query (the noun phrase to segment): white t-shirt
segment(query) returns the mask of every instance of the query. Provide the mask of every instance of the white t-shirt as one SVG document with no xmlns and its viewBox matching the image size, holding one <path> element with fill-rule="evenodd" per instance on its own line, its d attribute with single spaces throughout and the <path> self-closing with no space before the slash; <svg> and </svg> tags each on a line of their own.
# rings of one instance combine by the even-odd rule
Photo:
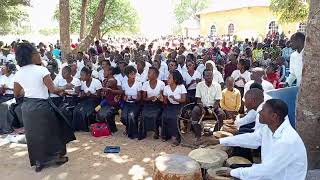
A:
<svg viewBox="0 0 320 180">
<path fill-rule="evenodd" d="M 100 81 L 94 78 L 92 78 L 92 83 L 91 81 L 90 87 L 87 86 L 85 81 L 81 81 L 81 90 L 85 92 L 86 93 L 90 91 L 91 94 L 98 95 L 96 94 L 97 90 L 98 90 L 102 89 L 102 85 Z"/>
<path fill-rule="evenodd" d="M 127 97 L 128 95 L 128 99 L 137 99 L 138 92 L 142 90 L 142 83 L 137 81 L 135 81 L 135 83 L 130 87 L 128 83 L 128 80 L 122 82 L 122 89 L 124 92 Z"/>
<path fill-rule="evenodd" d="M 147 97 L 150 98 L 148 97 L 152 97 L 154 96 L 159 97 L 162 90 L 163 92 L 165 85 L 165 83 L 163 81 L 159 80 L 157 80 L 157 84 L 155 88 L 153 90 L 150 86 L 150 82 L 148 81 L 144 83 L 143 82 L 142 91 L 148 92 L 147 93 Z"/>
<path fill-rule="evenodd" d="M 173 92 L 169 85 L 165 86 L 163 93 L 165 97 L 166 96 L 167 96 L 170 103 L 175 104 L 179 104 L 179 102 L 177 102 L 170 98 L 170 96 L 174 96 L 176 99 L 180 99 L 182 94 L 186 94 L 187 92 L 187 91 L 184 85 L 178 85 L 174 91 Z"/>
<path fill-rule="evenodd" d="M 149 67 L 145 67 L 142 73 L 140 75 L 137 71 L 136 76 L 136 81 L 138 81 L 142 83 L 146 82 L 148 79 L 148 75 Z"/>
<path fill-rule="evenodd" d="M 240 71 L 241 70 L 235 70 L 231 75 L 231 77 L 233 77 L 235 81 L 235 85 L 239 87 L 244 87 L 246 82 L 250 81 L 251 77 L 251 73 L 249 71 L 245 71 L 242 75 Z M 245 79 L 245 82 L 241 81 L 243 80 L 239 80 L 237 79 L 241 77 Z"/>
<path fill-rule="evenodd" d="M 274 86 L 268 81 L 264 80 L 263 79 L 261 84 L 264 91 L 265 92 L 270 91 L 268 90 L 273 90 L 274 88 Z M 250 87 L 254 82 L 254 80 L 251 80 L 245 84 L 244 89 L 244 96 L 246 93 L 250 88 Z"/>
<path fill-rule="evenodd" d="M 45 85 L 43 81 L 44 77 L 50 74 L 50 72 L 45 67 L 32 64 L 21 67 L 19 71 L 17 71 L 14 78 L 14 82 L 15 82 L 19 83 L 24 90 L 25 94 L 24 93 L 24 97 L 31 98 L 44 99 L 48 99 L 49 95 L 48 93 L 48 89 Z"/>
<path fill-rule="evenodd" d="M 62 79 L 63 79 L 62 75 L 56 75 L 55 80 L 54 78 L 53 83 L 55 87 L 59 87 L 58 84 L 58 82 Z M 60 96 L 56 94 L 50 93 L 50 97 L 56 98 L 54 97 L 60 97 Z"/>
<path fill-rule="evenodd" d="M 201 75 L 198 71 L 194 71 L 194 74 L 192 76 L 187 72 L 186 72 L 182 74 L 183 78 L 186 83 L 186 85 L 189 85 L 190 84 L 192 80 L 197 80 L 197 79 L 201 80 Z M 196 82 L 194 83 L 188 87 L 188 90 L 192 90 L 196 89 L 197 84 Z"/>
<path fill-rule="evenodd" d="M 5 75 L 0 76 L 0 86 L 4 86 L 8 88 L 13 89 L 14 85 L 14 74 L 9 75 L 8 77 Z M 5 94 L 13 94 L 13 90 L 7 90 L 6 89 Z"/>
<path fill-rule="evenodd" d="M 100 78 L 97 78 L 101 81 L 103 81 L 105 79 L 104 74 L 104 70 L 103 69 L 98 72 L 98 77 Z"/>
</svg>

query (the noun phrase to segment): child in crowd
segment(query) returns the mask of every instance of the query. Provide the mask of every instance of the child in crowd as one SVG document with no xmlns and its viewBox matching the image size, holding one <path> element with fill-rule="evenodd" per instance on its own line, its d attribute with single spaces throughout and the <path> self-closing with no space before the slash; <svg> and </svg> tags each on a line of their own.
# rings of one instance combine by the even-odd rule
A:
<svg viewBox="0 0 320 180">
<path fill-rule="evenodd" d="M 225 111 L 228 119 L 233 119 L 240 109 L 241 105 L 241 94 L 239 90 L 234 87 L 234 80 L 232 77 L 228 77 L 226 80 L 226 86 L 227 88 L 222 91 L 222 99 L 220 100 L 220 104 L 221 108 Z"/>
<path fill-rule="evenodd" d="M 264 68 L 268 67 L 271 62 L 270 54 L 268 52 L 264 52 L 263 56 L 264 56 L 262 61 L 260 62 L 260 66 L 264 67 Z"/>
<path fill-rule="evenodd" d="M 278 89 L 279 87 L 280 89 L 279 78 L 278 67 L 275 63 L 272 63 L 267 67 L 266 72 L 266 80 L 273 84 L 274 88 Z"/>
</svg>

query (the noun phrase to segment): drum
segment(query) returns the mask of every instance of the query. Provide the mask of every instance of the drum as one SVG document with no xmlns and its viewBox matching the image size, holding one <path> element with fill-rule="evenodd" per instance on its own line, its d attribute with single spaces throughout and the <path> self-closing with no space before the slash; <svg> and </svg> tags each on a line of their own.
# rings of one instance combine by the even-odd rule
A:
<svg viewBox="0 0 320 180">
<path fill-rule="evenodd" d="M 216 149 L 204 148 L 199 148 L 190 152 L 188 156 L 190 157 L 199 163 L 201 168 L 205 169 L 216 168 L 222 167 L 225 161 L 228 157 L 228 154 L 224 151 Z"/>
<path fill-rule="evenodd" d="M 235 156 L 231 157 L 226 160 L 226 166 L 230 167 L 231 165 L 236 164 L 244 164 L 248 165 L 252 164 L 251 161 L 248 160 L 248 159 L 238 156 Z"/>
<path fill-rule="evenodd" d="M 236 178 L 230 177 L 225 177 L 217 175 L 216 172 L 222 170 L 231 170 L 231 168 L 225 167 L 222 167 L 218 168 L 212 168 L 208 170 L 207 171 L 206 179 L 209 180 L 233 180 Z"/>
<path fill-rule="evenodd" d="M 178 180 L 200 180 L 202 179 L 202 175 L 200 167 L 198 163 L 190 157 L 181 155 L 173 154 L 170 154 L 166 155 L 160 156 L 155 159 L 153 176 L 153 180 L 173 180 L 171 179 Z"/>
<path fill-rule="evenodd" d="M 217 132 L 213 132 L 213 136 L 218 139 L 226 137 L 230 137 L 234 135 L 228 132 L 222 131 L 215 131 Z"/>
</svg>

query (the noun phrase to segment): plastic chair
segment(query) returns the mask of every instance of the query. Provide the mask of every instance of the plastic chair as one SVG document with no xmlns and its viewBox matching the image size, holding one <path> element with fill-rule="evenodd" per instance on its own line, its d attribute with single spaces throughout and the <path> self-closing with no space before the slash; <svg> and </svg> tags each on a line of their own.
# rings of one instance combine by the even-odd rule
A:
<svg viewBox="0 0 320 180">
<path fill-rule="evenodd" d="M 296 121 L 295 117 L 296 101 L 297 96 L 299 87 L 294 86 L 292 87 L 277 89 L 266 92 L 269 95 L 273 98 L 276 99 L 280 99 L 284 101 L 288 106 L 288 114 L 290 122 L 293 128 L 295 128 Z"/>
</svg>

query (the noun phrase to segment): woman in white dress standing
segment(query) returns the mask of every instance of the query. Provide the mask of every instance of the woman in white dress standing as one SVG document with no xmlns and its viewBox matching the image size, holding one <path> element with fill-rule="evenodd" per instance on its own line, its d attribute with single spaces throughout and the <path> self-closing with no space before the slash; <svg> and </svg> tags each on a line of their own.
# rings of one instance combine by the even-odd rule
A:
<svg viewBox="0 0 320 180">
<path fill-rule="evenodd" d="M 66 144 L 75 139 L 72 129 L 65 118 L 57 109 L 53 103 L 49 99 L 49 92 L 58 94 L 63 92 L 63 89 L 56 88 L 54 85 L 49 72 L 45 67 L 40 66 L 41 62 L 39 51 L 29 43 L 20 43 L 16 50 L 16 58 L 18 65 L 22 68 L 15 74 L 14 87 L 14 93 L 15 97 L 24 96 L 22 107 L 22 116 L 24 124 L 30 162 L 31 166 L 36 166 L 35 170 L 39 173 L 45 165 L 54 164 L 62 164 L 68 161 L 68 157 L 66 157 Z"/>
</svg>

